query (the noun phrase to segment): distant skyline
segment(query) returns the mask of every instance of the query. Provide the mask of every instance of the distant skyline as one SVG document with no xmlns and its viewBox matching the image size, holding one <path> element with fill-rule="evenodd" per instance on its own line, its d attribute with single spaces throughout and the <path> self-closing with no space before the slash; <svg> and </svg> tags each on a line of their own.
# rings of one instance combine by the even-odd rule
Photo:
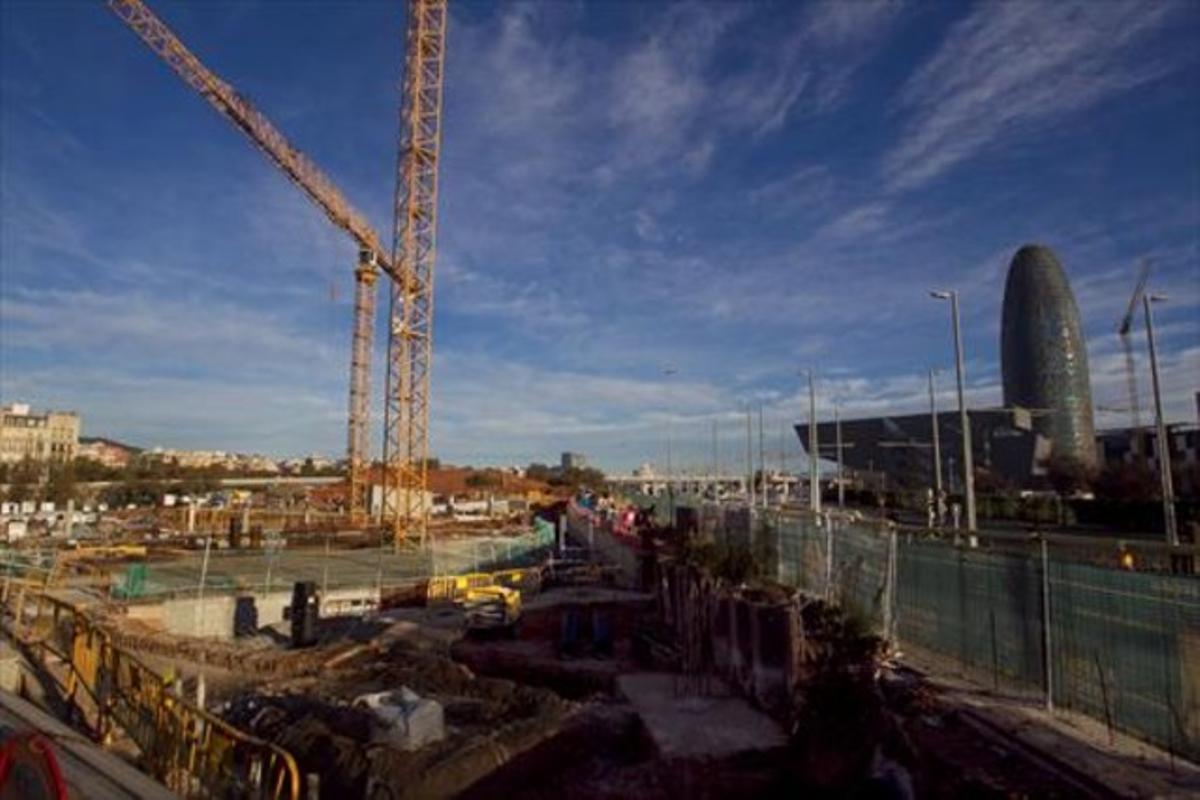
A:
<svg viewBox="0 0 1200 800">
<path fill-rule="evenodd" d="M 1099 429 L 1127 423 L 1124 362 L 1116 332 L 1143 256 L 1154 260 L 1151 290 L 1171 296 L 1155 313 L 1169 420 L 1195 422 L 1200 373 L 1200 15 L 1198 2 L 1010 2 L 979 3 L 452 3 L 448 43 L 433 373 L 433 454 L 456 464 L 554 463 L 568 450 L 612 471 L 664 460 L 669 421 L 676 465 L 708 464 L 716 419 L 727 469 L 744 459 L 745 407 L 765 406 L 767 461 L 776 461 L 781 431 L 808 413 L 801 370 L 817 370 L 823 419 L 837 398 L 846 417 L 924 410 L 926 369 L 941 367 L 941 407 L 953 404 L 952 349 L 947 305 L 927 299 L 929 288 L 960 290 L 971 404 L 1000 405 L 1000 311 L 1006 266 L 1023 243 L 1047 244 L 1060 258 L 1080 306 Z M 149 52 L 101 3 L 0 3 L 0 401 L 79 410 L 85 434 L 156 446 L 291 455 L 344 452 L 354 246 L 242 137 Z M 255 102 L 389 237 L 404 3 L 150 3 L 199 57 Z M 371 428 L 377 453 L 381 426 L 386 292 L 381 290 Z M 1144 421 L 1152 408 L 1141 315 L 1135 339 Z M 795 467 L 800 450 L 789 430 L 785 444 Z"/>
</svg>

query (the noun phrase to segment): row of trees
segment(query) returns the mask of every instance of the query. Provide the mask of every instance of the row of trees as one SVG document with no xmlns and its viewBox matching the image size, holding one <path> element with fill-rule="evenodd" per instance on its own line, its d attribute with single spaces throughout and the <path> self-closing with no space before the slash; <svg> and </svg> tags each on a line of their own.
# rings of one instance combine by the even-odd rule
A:
<svg viewBox="0 0 1200 800">
<path fill-rule="evenodd" d="M 1091 492 L 1098 499 L 1120 502 L 1149 502 L 1157 499 L 1162 495 L 1159 475 L 1145 464 L 1117 462 L 1108 464 L 1101 469 L 1093 469 L 1076 459 L 1061 457 L 1048 459 L 1046 466 L 1047 482 L 1060 495 L 1068 496 Z M 1200 495 L 1200 471 L 1190 466 L 1175 471 L 1177 476 L 1176 495 L 1183 497 L 1194 497 Z"/>
<path fill-rule="evenodd" d="M 573 467 L 565 470 L 560 467 L 553 467 L 538 463 L 531 463 L 526 469 L 526 477 L 533 480 L 539 480 L 556 487 L 564 487 L 575 489 L 584 486 L 596 489 L 601 488 L 605 483 L 605 476 L 603 472 L 597 469 L 589 467 Z"/>
<path fill-rule="evenodd" d="M 575 490 L 583 486 L 594 488 L 601 488 L 605 482 L 605 476 L 601 471 L 593 468 L 572 468 L 567 470 L 538 463 L 533 463 L 525 469 L 525 478 L 543 482 L 555 487 L 561 487 Z M 479 489 L 501 487 L 505 483 L 503 474 L 495 470 L 485 469 L 474 471 L 466 477 L 465 482 L 468 487 Z"/>
<path fill-rule="evenodd" d="M 201 495 L 220 490 L 220 479 L 233 477 L 268 476 L 272 473 L 252 473 L 230 470 L 220 465 L 197 467 L 181 466 L 176 459 L 167 460 L 144 455 L 133 458 L 125 467 L 112 467 L 91 459 L 77 458 L 70 462 L 38 463 L 29 459 L 13 464 L 0 464 L 0 484 L 7 484 L 7 489 L 0 489 L 0 500 L 53 502 L 61 506 L 73 499 L 79 501 L 83 499 L 80 484 L 96 482 L 111 482 L 115 484 L 101 491 L 95 499 L 113 506 L 157 503 L 165 492 L 183 495 Z M 309 458 L 298 472 L 303 476 L 342 474 L 339 467 L 316 467 Z"/>
</svg>

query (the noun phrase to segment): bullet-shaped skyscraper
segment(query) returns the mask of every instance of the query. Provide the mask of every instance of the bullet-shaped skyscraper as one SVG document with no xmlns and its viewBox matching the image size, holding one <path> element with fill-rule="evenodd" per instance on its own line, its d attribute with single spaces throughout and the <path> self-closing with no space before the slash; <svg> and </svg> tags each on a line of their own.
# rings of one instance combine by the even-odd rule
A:
<svg viewBox="0 0 1200 800">
<path fill-rule="evenodd" d="M 1049 248 L 1031 243 L 1020 248 L 1010 263 L 1003 303 L 1001 341 L 1001 365 L 1005 406 L 1019 406 L 1032 410 L 1034 430 L 1051 441 L 1053 456 L 1075 458 L 1089 467 L 1097 464 L 1097 455 L 1086 348 L 1076 302 L 1061 264 Z"/>
</svg>

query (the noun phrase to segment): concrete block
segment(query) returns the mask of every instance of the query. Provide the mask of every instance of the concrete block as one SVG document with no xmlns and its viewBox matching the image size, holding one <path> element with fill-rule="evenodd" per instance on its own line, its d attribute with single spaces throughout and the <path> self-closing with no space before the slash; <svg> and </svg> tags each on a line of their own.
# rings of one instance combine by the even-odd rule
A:
<svg viewBox="0 0 1200 800">
<path fill-rule="evenodd" d="M 219 597 L 206 597 L 202 600 L 195 598 L 178 598 L 165 601 L 162 606 L 163 626 L 167 632 L 181 635 L 217 638 L 231 638 L 234 634 L 235 597 Z"/>
<path fill-rule="evenodd" d="M 361 696 L 355 700 L 355 706 L 371 710 L 375 718 L 375 726 L 372 736 L 373 741 L 383 742 L 407 751 L 417 750 L 428 744 L 441 740 L 445 736 L 444 713 L 441 704 L 429 698 L 422 698 L 406 686 L 398 690 L 373 693 Z"/>
</svg>

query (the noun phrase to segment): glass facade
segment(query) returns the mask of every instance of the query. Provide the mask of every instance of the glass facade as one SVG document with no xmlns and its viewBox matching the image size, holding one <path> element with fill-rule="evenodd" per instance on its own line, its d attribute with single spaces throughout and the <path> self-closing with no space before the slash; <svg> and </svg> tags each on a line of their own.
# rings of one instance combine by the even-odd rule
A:
<svg viewBox="0 0 1200 800">
<path fill-rule="evenodd" d="M 1032 411 L 1034 429 L 1052 442 L 1054 455 L 1076 459 L 1089 466 L 1096 466 L 1097 459 L 1087 354 L 1076 303 L 1062 266 L 1052 251 L 1040 245 L 1025 245 L 1014 255 L 1008 273 L 1002 310 L 1001 363 L 1005 406 L 1021 406 Z"/>
</svg>

